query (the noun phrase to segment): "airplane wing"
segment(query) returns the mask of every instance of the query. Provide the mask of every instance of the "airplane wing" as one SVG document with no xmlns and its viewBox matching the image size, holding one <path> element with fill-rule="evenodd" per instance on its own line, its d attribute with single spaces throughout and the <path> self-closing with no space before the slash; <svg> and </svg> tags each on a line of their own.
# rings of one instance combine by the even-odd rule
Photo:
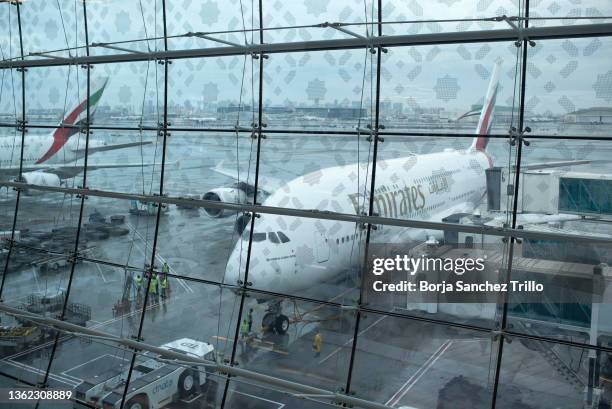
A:
<svg viewBox="0 0 612 409">
<path fill-rule="evenodd" d="M 122 149 L 146 145 L 153 143 L 150 141 L 143 142 L 136 142 L 120 144 L 109 145 L 96 147 L 88 147 L 88 154 L 92 154 L 94 153 Z M 85 149 L 73 149 L 72 151 L 76 153 L 76 154 L 83 157 L 85 153 Z"/>
<path fill-rule="evenodd" d="M 82 165 L 71 164 L 69 165 L 41 165 L 25 166 L 21 169 L 23 173 L 32 172 L 42 172 L 56 175 L 61 179 L 66 179 L 74 177 L 79 174 L 82 173 L 85 167 Z M 151 163 L 115 164 L 91 164 L 87 166 L 88 171 L 104 169 L 127 168 L 132 168 L 149 167 L 155 165 Z M 5 168 L 0 168 L 0 179 L 8 179 L 12 177 L 16 177 L 19 173 L 19 167 L 9 167 Z"/>
<path fill-rule="evenodd" d="M 232 178 L 236 183 L 245 184 L 250 188 L 254 188 L 254 169 L 249 172 L 240 170 L 240 174 L 237 169 L 231 169 L 225 166 L 224 161 L 222 161 L 216 166 L 210 169 L 218 173 Z M 258 182 L 259 191 L 269 195 L 276 190 L 285 184 L 282 180 L 272 177 L 260 174 Z"/>
</svg>

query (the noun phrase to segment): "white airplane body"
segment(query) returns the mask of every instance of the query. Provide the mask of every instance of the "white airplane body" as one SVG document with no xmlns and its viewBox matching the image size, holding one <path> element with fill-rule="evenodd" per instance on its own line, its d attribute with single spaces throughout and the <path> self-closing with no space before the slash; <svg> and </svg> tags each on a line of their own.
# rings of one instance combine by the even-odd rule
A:
<svg viewBox="0 0 612 409">
<path fill-rule="evenodd" d="M 244 281 L 249 239 L 252 235 L 251 251 L 247 279 L 251 288 L 261 289 L 280 294 L 300 296 L 317 284 L 331 281 L 363 261 L 363 253 L 359 251 L 365 240 L 365 230 L 352 223 L 331 220 L 262 214 L 255 220 L 253 234 L 246 228 L 232 250 L 226 266 L 225 283 L 241 285 Z M 473 213 L 482 202 L 487 190 L 485 171 L 493 166 L 493 161 L 486 151 L 497 91 L 500 66 L 498 62 L 493 72 L 472 145 L 466 150 L 446 149 L 442 152 L 379 160 L 376 166 L 376 183 L 373 199 L 373 214 L 387 218 L 441 222 L 443 218 L 458 213 Z M 290 207 L 351 214 L 369 214 L 370 180 L 364 180 L 357 185 L 357 175 L 372 175 L 372 163 L 331 167 L 299 177 L 279 186 L 263 201 L 262 205 L 283 208 Z M 443 231 L 389 226 L 378 226 L 370 231 L 373 242 L 394 243 L 442 239 Z M 234 187 L 214 189 L 204 194 L 203 199 L 237 203 L 248 203 L 255 187 L 248 182 L 239 182 Z M 273 305 L 264 319 L 263 326 L 271 326 L 282 334 L 288 329 L 289 319 L 280 312 L 279 298 L 273 295 L 257 294 L 258 301 L 272 301 Z M 588 161 L 565 161 L 534 165 L 535 169 L 583 164 Z M 204 208 L 211 217 L 224 217 L 223 211 Z M 235 173 L 216 167 L 215 171 L 237 178 Z M 260 177 L 260 187 L 265 185 L 266 177 Z M 264 195 L 267 190 L 259 189 Z M 549 221 L 550 217 L 541 220 Z"/>
<path fill-rule="evenodd" d="M 355 227 L 354 223 L 320 219 L 285 217 L 262 213 L 255 221 L 248 278 L 255 288 L 275 290 L 282 288 L 283 293 L 296 295 L 309 288 L 313 282 L 326 282 L 361 261 L 359 247 L 364 241 L 365 230 Z M 373 208 L 374 214 L 382 217 L 441 222 L 443 218 L 456 213 L 471 213 L 481 202 L 486 192 L 484 172 L 492 163 L 484 151 L 458 151 L 454 150 L 381 161 L 377 164 L 376 183 Z M 336 194 L 323 209 L 321 199 L 338 188 L 339 180 L 350 180 L 356 171 L 356 165 L 327 168 L 293 180 L 267 198 L 261 205 L 276 207 L 287 207 L 292 195 L 298 196 L 301 208 L 325 210 L 348 214 L 367 214 L 369 191 L 363 184 L 358 191 Z M 378 242 L 391 242 L 436 239 L 442 239 L 443 231 L 382 226 L 371 232 L 372 239 Z M 238 243 L 231 254 L 226 271 L 225 281 L 233 284 L 243 279 L 249 233 L 248 227 L 242 234 L 242 244 Z M 279 230 L 290 240 L 285 244 L 278 235 Z M 317 182 L 312 187 L 305 182 L 317 178 Z M 298 219 L 300 225 L 293 229 L 289 226 Z M 413 160 L 412 166 L 405 166 Z"/>
<path fill-rule="evenodd" d="M 22 146 L 20 136 L 10 136 L 0 137 L 0 183 L 19 177 L 21 169 L 21 181 L 30 184 L 46 186 L 60 186 L 63 180 L 77 175 L 84 170 L 84 166 L 75 162 L 85 157 L 85 138 L 74 137 L 80 130 L 82 124 L 85 120 L 88 100 L 84 100 L 75 107 L 49 135 L 26 135 L 23 150 L 23 159 L 21 168 L 19 165 Z M 105 151 L 141 146 L 149 142 L 138 142 L 110 145 L 98 140 L 90 139 L 88 149 L 89 155 Z M 89 98 L 90 120 L 93 119 L 97 105 L 109 80 L 105 79 L 101 86 L 94 89 Z M 134 167 L 143 165 L 142 163 L 136 164 L 127 164 L 88 164 L 88 170 Z M 28 193 L 35 193 L 31 189 Z"/>
</svg>

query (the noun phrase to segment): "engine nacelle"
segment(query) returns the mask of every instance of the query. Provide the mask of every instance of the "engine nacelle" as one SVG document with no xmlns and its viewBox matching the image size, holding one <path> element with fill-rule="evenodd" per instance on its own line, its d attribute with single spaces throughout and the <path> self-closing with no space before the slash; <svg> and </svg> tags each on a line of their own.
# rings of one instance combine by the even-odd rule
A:
<svg viewBox="0 0 612 409">
<path fill-rule="evenodd" d="M 37 171 L 22 173 L 21 177 L 18 181 L 29 184 L 42 186 L 57 187 L 61 187 L 61 181 L 59 177 L 55 174 Z M 34 189 L 29 189 L 25 191 L 29 195 L 38 194 L 42 194 L 46 192 Z"/>
<path fill-rule="evenodd" d="M 220 188 L 213 189 L 205 193 L 202 198 L 203 200 L 207 200 L 230 203 L 237 203 L 242 204 L 247 203 L 247 195 L 243 190 L 231 187 L 226 187 Z M 236 213 L 225 209 L 210 208 L 204 207 L 205 213 L 210 217 L 217 218 L 226 217 Z"/>
</svg>

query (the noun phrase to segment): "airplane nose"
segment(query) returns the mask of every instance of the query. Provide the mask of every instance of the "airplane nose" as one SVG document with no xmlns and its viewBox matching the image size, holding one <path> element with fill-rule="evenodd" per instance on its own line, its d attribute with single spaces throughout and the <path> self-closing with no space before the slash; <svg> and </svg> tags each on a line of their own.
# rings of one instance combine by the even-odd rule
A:
<svg viewBox="0 0 612 409">
<path fill-rule="evenodd" d="M 242 247 L 240 240 L 235 246 L 231 253 L 227 263 L 224 278 L 224 283 L 231 285 L 242 285 L 247 257 L 247 246 L 245 242 L 242 242 Z"/>
</svg>

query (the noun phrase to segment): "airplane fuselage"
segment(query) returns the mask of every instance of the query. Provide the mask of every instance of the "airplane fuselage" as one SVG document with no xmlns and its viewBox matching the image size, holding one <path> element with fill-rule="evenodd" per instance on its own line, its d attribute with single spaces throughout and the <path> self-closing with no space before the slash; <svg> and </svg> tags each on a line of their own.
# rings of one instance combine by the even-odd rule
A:
<svg viewBox="0 0 612 409">
<path fill-rule="evenodd" d="M 78 138 L 74 137 L 69 140 L 53 155 L 44 161 L 40 162 L 43 157 L 53 143 L 53 135 L 26 135 L 25 140 L 25 146 L 23 154 L 23 166 L 64 164 L 76 161 L 84 156 L 83 154 L 85 147 L 85 137 Z M 15 137 L 4 137 L 0 138 L 0 167 L 17 166 L 21 155 L 21 139 L 19 135 Z M 103 145 L 98 141 L 90 140 L 89 147 L 95 147 Z"/>
<path fill-rule="evenodd" d="M 365 239 L 365 230 L 353 223 L 316 219 L 262 215 L 255 220 L 248 278 L 253 287 L 290 294 L 297 294 L 311 287 L 313 283 L 328 281 L 362 261 L 362 245 Z M 446 150 L 442 152 L 379 161 L 376 168 L 376 185 L 373 197 L 373 213 L 378 216 L 406 220 L 440 221 L 452 213 L 472 212 L 482 200 L 486 192 L 485 170 L 491 166 L 491 160 L 485 152 L 474 150 L 463 151 Z M 371 175 L 372 167 L 353 165 L 328 168 L 294 179 L 268 197 L 262 205 L 269 206 L 324 210 L 352 214 L 368 214 L 371 182 L 364 175 Z M 377 226 L 371 233 L 371 241 L 382 243 L 393 243 L 442 237 L 441 231 L 385 226 Z M 226 282 L 233 283 L 239 279 L 243 280 L 247 246 L 244 240 L 250 233 L 246 230 L 231 254 L 226 271 Z M 284 242 L 278 232 L 282 232 L 290 241 Z M 357 171 L 363 180 L 357 181 Z"/>
</svg>

